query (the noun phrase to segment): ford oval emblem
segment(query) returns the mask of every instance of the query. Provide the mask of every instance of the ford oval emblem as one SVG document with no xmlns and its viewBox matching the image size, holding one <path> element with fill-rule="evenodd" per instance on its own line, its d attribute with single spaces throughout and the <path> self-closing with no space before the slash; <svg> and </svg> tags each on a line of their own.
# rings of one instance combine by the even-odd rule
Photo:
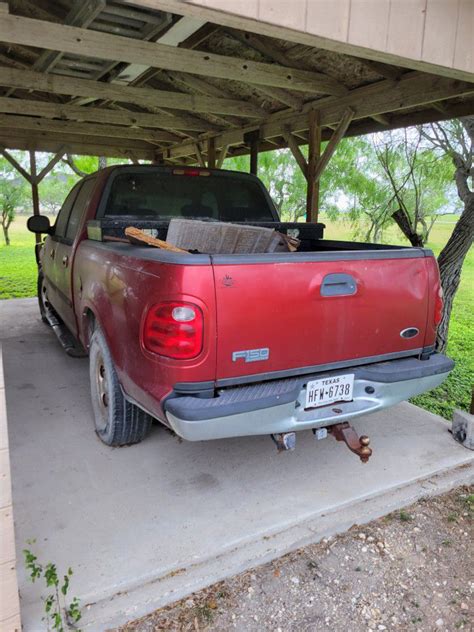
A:
<svg viewBox="0 0 474 632">
<path fill-rule="evenodd" d="M 419 329 L 414 327 L 410 327 L 405 329 L 400 332 L 400 336 L 404 338 L 408 339 L 416 337 L 419 333 Z"/>
</svg>

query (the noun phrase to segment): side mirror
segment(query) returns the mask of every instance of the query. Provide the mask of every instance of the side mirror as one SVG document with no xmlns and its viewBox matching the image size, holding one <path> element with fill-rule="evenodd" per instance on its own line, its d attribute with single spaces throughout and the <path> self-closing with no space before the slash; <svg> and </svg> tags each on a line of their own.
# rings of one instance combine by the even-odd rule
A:
<svg viewBox="0 0 474 632">
<path fill-rule="evenodd" d="M 43 233 L 48 235 L 51 231 L 51 227 L 49 217 L 42 215 L 33 215 L 28 218 L 27 222 L 27 226 L 28 230 L 34 233 L 39 234 Z"/>
</svg>

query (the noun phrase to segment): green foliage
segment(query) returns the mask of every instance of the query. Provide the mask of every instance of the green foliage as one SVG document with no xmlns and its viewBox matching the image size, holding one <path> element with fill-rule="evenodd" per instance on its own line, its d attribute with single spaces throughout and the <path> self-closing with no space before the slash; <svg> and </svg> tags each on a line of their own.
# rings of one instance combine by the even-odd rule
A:
<svg viewBox="0 0 474 632">
<path fill-rule="evenodd" d="M 39 196 L 41 209 L 42 213 L 50 214 L 54 216 L 58 213 L 67 195 L 79 177 L 74 174 L 67 173 L 63 166 L 60 168 L 56 167 L 39 185 Z"/>
<path fill-rule="evenodd" d="M 30 549 L 24 549 L 25 567 L 32 582 L 43 579 L 48 590 L 47 596 L 42 598 L 44 605 L 44 609 L 45 615 L 43 619 L 46 623 L 48 630 L 52 629 L 62 632 L 66 629 L 75 628 L 74 624 L 78 622 L 82 617 L 77 597 L 73 598 L 69 604 L 66 598 L 69 590 L 70 580 L 73 574 L 72 568 L 68 568 L 67 572 L 61 577 L 58 573 L 56 565 L 50 562 L 45 565 L 40 564 L 36 555 Z M 34 541 L 27 541 L 30 546 L 35 543 Z"/>
<path fill-rule="evenodd" d="M 306 194 L 305 178 L 293 159 L 288 149 L 259 153 L 258 175 L 268 189 L 282 219 L 286 221 L 297 221 L 305 216 Z M 224 160 L 223 168 L 249 172 L 249 156 L 242 156 Z M 303 154 L 306 148 L 302 148 Z"/>
<path fill-rule="evenodd" d="M 403 510 L 401 510 L 399 514 L 399 518 L 401 522 L 409 522 L 413 520 L 413 517 L 408 513 Z"/>
<path fill-rule="evenodd" d="M 10 244 L 9 230 L 18 209 L 24 204 L 26 197 L 26 182 L 15 170 L 5 158 L 0 158 L 0 216 L 5 243 L 8 247 Z"/>
</svg>

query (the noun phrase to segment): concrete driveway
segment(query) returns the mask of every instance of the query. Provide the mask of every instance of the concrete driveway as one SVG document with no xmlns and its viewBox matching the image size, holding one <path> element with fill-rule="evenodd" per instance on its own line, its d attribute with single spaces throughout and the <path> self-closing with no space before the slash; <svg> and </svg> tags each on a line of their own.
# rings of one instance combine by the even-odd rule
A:
<svg viewBox="0 0 474 632">
<path fill-rule="evenodd" d="M 317 442 L 309 431 L 299 435 L 296 452 L 278 455 L 269 437 L 190 443 L 180 441 L 157 423 L 148 439 L 140 445 L 114 450 L 103 445 L 94 434 L 89 394 L 88 359 L 72 359 L 64 354 L 51 331 L 39 321 L 35 299 L 0 301 L 0 326 L 4 358 L 20 589 L 24 630 L 38 630 L 41 613 L 39 585 L 28 583 L 22 564 L 22 551 L 28 539 L 36 539 L 35 549 L 40 560 L 55 562 L 61 571 L 72 565 L 74 573 L 70 595 L 80 597 L 84 614 L 83 629 L 98 630 L 140 615 L 214 581 L 277 556 L 289 550 L 393 510 L 423 495 L 438 493 L 472 478 L 473 453 L 452 441 L 445 421 L 406 403 L 356 422 L 356 429 L 371 436 L 374 456 L 365 466 L 341 444 L 330 438 Z"/>
</svg>

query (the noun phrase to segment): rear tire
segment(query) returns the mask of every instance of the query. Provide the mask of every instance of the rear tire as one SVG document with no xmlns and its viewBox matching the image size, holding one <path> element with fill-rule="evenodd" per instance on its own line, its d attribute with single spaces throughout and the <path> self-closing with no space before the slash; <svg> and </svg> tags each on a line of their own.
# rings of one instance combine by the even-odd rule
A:
<svg viewBox="0 0 474 632">
<path fill-rule="evenodd" d="M 122 446 L 137 443 L 144 439 L 150 430 L 153 418 L 138 407 L 127 400 L 123 395 L 111 355 L 102 332 L 97 326 L 92 333 L 89 354 L 91 394 L 92 404 L 94 413 L 96 433 L 105 444 L 111 446 Z"/>
<path fill-rule="evenodd" d="M 38 275 L 37 284 L 37 295 L 41 319 L 45 324 L 49 325 L 45 312 L 46 311 L 46 307 L 50 307 L 47 297 L 47 289 L 44 280 L 44 276 L 40 268 Z"/>
</svg>

